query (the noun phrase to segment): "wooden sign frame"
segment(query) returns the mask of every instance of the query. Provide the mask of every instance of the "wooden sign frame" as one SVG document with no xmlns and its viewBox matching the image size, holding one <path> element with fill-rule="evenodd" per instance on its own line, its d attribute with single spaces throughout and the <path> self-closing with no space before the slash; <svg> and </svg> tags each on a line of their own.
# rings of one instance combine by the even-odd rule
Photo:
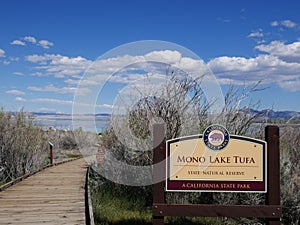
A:
<svg viewBox="0 0 300 225">
<path fill-rule="evenodd" d="M 226 205 L 204 204 L 165 204 L 165 180 L 161 181 L 153 185 L 153 208 L 152 212 L 153 216 L 153 225 L 160 225 L 164 224 L 164 216 L 183 216 L 216 217 L 235 217 L 258 218 L 265 218 L 268 225 L 280 225 L 280 219 L 282 215 L 282 211 L 280 203 L 280 175 L 279 152 L 279 126 L 267 126 L 265 129 L 265 138 L 268 147 L 267 156 L 268 160 L 267 167 L 267 184 L 266 201 L 265 205 Z M 165 140 L 161 141 L 164 136 L 164 124 L 156 124 L 153 131 L 154 145 L 155 146 L 153 154 L 153 180 L 155 181 L 159 179 L 162 173 L 166 174 L 166 167 L 164 167 L 164 172 L 161 166 L 156 166 L 156 164 L 166 161 L 166 147 Z"/>
</svg>

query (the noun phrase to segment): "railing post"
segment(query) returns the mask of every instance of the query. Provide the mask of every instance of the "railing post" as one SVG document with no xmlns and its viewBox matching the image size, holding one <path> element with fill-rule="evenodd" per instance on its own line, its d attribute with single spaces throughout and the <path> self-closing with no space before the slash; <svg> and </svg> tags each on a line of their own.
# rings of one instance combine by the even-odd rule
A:
<svg viewBox="0 0 300 225">
<path fill-rule="evenodd" d="M 50 150 L 49 157 L 50 161 L 50 165 L 53 166 L 53 146 L 54 146 L 49 140 L 48 144 L 49 143 Z"/>
<path fill-rule="evenodd" d="M 266 126 L 265 131 L 265 138 L 268 146 L 267 157 L 268 162 L 267 165 L 267 182 L 268 186 L 267 190 L 266 203 L 268 205 L 280 205 L 280 161 L 279 138 L 279 127 L 277 126 Z M 267 219 L 267 224 L 270 225 L 280 225 L 280 218 L 271 218 Z M 282 209 L 278 208 L 278 212 Z"/>
</svg>

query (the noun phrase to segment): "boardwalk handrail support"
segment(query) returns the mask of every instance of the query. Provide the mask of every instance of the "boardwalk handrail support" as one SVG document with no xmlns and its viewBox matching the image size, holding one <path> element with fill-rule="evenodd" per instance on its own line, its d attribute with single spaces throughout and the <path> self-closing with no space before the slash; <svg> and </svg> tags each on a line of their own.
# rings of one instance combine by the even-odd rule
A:
<svg viewBox="0 0 300 225">
<path fill-rule="evenodd" d="M 86 225 L 94 225 L 94 221 L 93 210 L 91 197 L 89 183 L 89 175 L 90 167 L 88 167 L 87 170 L 86 174 L 85 187 L 85 198 L 86 216 Z"/>
<path fill-rule="evenodd" d="M 53 148 L 54 144 L 49 141 L 48 142 L 49 146 L 49 150 L 50 152 L 49 153 L 50 165 L 53 166 Z"/>
</svg>

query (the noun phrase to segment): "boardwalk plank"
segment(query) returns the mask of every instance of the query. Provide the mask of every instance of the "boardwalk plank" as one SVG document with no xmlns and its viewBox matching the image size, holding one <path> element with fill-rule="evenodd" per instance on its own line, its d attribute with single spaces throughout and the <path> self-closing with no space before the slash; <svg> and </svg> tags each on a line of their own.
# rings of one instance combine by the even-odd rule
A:
<svg viewBox="0 0 300 225">
<path fill-rule="evenodd" d="M 87 164 L 84 159 L 80 159 L 74 161 L 48 168 L 16 184 L 1 192 L 0 193 L 0 224 L 57 224 L 61 225 L 66 224 L 85 224 L 85 179 Z"/>
</svg>

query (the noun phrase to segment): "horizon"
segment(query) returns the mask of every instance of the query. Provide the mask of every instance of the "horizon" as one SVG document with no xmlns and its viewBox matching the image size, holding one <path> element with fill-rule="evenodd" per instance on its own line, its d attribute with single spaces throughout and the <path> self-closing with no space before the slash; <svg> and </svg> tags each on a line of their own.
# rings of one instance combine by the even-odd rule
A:
<svg viewBox="0 0 300 225">
<path fill-rule="evenodd" d="M 71 112 L 72 113 L 50 112 L 44 112 L 26 111 L 22 111 L 26 113 L 41 114 L 45 114 L 62 115 L 94 115 L 111 115 L 109 116 L 113 115 L 110 113 L 102 112 L 98 112 L 93 114 L 85 113 L 79 114 L 75 114 Z M 300 113 L 300 111 L 288 110 L 283 110 L 265 109 L 258 109 L 260 110 L 254 109 L 250 109 L 257 112 L 262 112 L 266 111 L 273 112 L 277 113 L 290 112 Z M 14 113 L 18 113 L 21 111 L 5 111 L 8 112 Z M 242 108 L 241 110 L 243 110 Z"/>
<path fill-rule="evenodd" d="M 138 1 L 85 1 L 73 2 L 53 0 L 47 4 L 33 0 L 24 1 L 12 0 L 0 2 L 3 12 L 0 16 L 0 22 L 2 29 L 0 37 L 0 63 L 1 89 L 0 106 L 7 111 L 18 111 L 23 108 L 26 112 L 69 114 L 81 112 L 87 114 L 112 113 L 120 101 L 120 96 L 125 95 L 128 88 L 141 78 L 140 70 L 132 72 L 131 68 L 124 72 L 124 67 L 135 63 L 142 58 L 143 62 L 153 60 L 192 73 L 199 70 L 198 66 L 203 64 L 210 72 L 220 90 L 219 94 L 225 94 L 230 84 L 242 91 L 244 85 L 248 89 L 256 83 L 262 81 L 258 88 L 265 90 L 253 92 L 250 96 L 245 98 L 244 106 L 251 102 L 261 102 L 257 110 L 270 109 L 277 111 L 291 111 L 300 112 L 300 23 L 300 2 L 292 0 L 282 2 L 240 1 L 191 1 L 187 3 L 179 0 L 142 2 Z M 160 45 L 147 46 L 143 49 L 129 49 L 146 40 L 158 40 Z M 159 79 L 151 83 L 154 88 Z M 161 65 L 160 70 L 166 69 Z"/>
</svg>

